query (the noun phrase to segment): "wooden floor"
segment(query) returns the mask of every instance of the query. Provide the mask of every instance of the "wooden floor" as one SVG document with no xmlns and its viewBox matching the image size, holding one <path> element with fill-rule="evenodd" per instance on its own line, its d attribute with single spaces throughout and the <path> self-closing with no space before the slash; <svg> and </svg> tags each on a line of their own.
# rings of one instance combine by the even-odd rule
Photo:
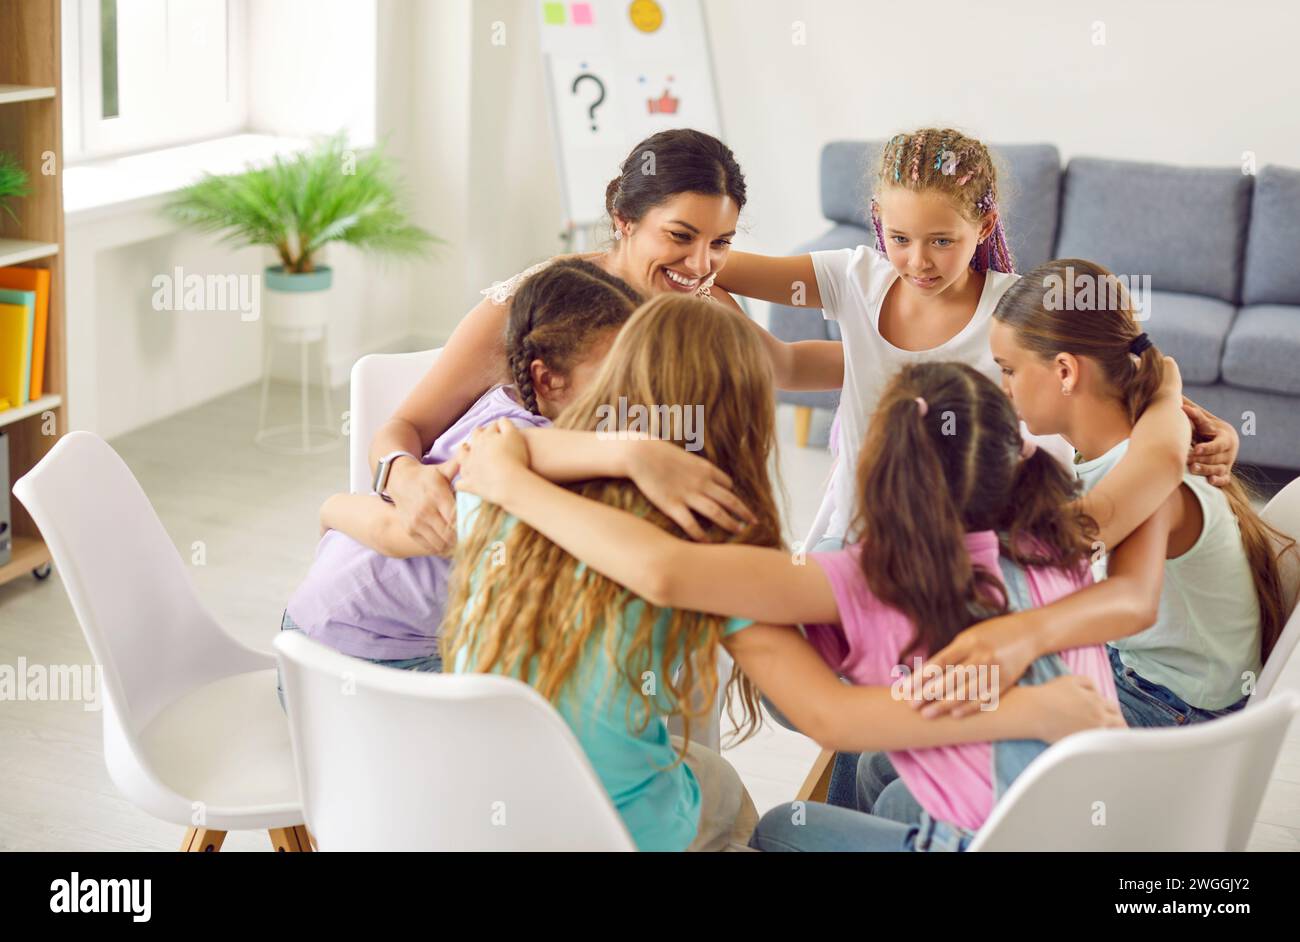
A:
<svg viewBox="0 0 1300 942">
<path fill-rule="evenodd" d="M 251 645 L 269 650 L 285 601 L 307 569 L 317 541 L 317 510 L 323 498 L 347 486 L 346 448 L 321 456 L 297 458 L 265 454 L 251 443 L 257 416 L 257 388 L 249 387 L 111 442 L 141 482 L 183 559 L 193 559 L 195 543 L 202 543 L 205 564 L 190 567 L 200 597 L 224 626 Z M 0 850 L 176 850 L 183 836 L 180 828 L 153 820 L 120 798 L 106 775 L 101 749 L 101 715 L 73 702 L 0 702 Z M 0 588 L 0 664 L 89 664 L 90 656 L 56 571 L 47 582 L 23 578 Z M 817 749 L 809 740 L 769 723 L 758 737 L 728 752 L 761 811 L 793 797 Z M 1250 848 L 1260 850 L 1300 850 L 1300 725 L 1291 732 L 1260 813 Z M 781 473 L 789 498 L 789 535 L 800 538 L 814 515 L 830 463 L 824 449 L 794 447 L 790 409 L 780 409 Z M 231 833 L 222 851 L 270 850 L 266 833 Z M 293 388 L 277 388 L 273 408 L 289 411 L 296 405 Z M 1295 659 L 1282 682 L 1300 689 L 1300 659 Z M 813 433 L 824 441 L 826 417 L 819 414 Z M 336 390 L 335 402 L 340 415 L 346 404 L 346 390 Z"/>
</svg>

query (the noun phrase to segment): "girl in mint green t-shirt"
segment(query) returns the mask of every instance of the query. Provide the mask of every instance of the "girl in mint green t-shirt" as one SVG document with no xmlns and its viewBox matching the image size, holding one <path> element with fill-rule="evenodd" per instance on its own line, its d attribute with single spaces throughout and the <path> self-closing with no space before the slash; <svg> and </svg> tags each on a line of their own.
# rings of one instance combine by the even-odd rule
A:
<svg viewBox="0 0 1300 942">
<path fill-rule="evenodd" d="M 1259 519 L 1240 483 L 1234 480 L 1219 488 L 1186 471 L 1177 489 L 1129 539 L 1141 541 L 1163 560 L 1163 585 L 1153 625 L 1134 635 L 1107 639 L 1125 717 L 1132 726 L 1163 726 L 1208 720 L 1243 707 L 1288 615 L 1278 565 L 1279 548 L 1294 552 L 1294 543 Z M 1088 491 L 1124 457 L 1132 428 L 1161 384 L 1167 362 L 1135 321 L 1131 299 L 1118 279 L 1103 267 L 1077 258 L 1050 262 L 1029 273 L 998 302 L 991 342 L 1005 388 L 1031 432 L 1061 435 L 1077 449 L 1076 474 Z M 1105 569 L 1101 555 L 1111 547 L 1098 546 L 1099 568 Z"/>
</svg>

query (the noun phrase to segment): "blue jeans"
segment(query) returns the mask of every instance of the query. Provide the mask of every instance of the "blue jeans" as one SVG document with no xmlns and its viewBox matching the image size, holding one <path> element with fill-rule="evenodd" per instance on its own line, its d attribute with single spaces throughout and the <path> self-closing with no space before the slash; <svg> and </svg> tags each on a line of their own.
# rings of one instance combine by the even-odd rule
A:
<svg viewBox="0 0 1300 942">
<path fill-rule="evenodd" d="M 873 814 L 814 802 L 796 803 L 778 805 L 762 817 L 750 842 L 751 847 L 764 852 L 909 852 L 964 851 L 975 837 L 973 832 L 934 819 L 921 810 L 917 821 L 905 823 Z"/>
<path fill-rule="evenodd" d="M 1237 712 L 1247 704 L 1248 696 L 1225 708 L 1217 710 L 1206 710 L 1189 705 L 1169 689 L 1146 679 L 1123 664 L 1116 648 L 1108 645 L 1107 650 L 1113 671 L 1122 714 L 1129 727 L 1166 727 L 1205 722 Z"/>
<path fill-rule="evenodd" d="M 360 658 L 371 663 L 403 670 L 439 673 L 443 671 L 442 657 L 436 652 L 426 656 L 406 659 L 395 659 L 391 660 Z M 286 611 L 283 613 L 281 631 L 301 631 L 302 629 L 293 622 Z M 283 710 L 285 707 L 282 673 L 277 667 L 277 694 Z"/>
</svg>

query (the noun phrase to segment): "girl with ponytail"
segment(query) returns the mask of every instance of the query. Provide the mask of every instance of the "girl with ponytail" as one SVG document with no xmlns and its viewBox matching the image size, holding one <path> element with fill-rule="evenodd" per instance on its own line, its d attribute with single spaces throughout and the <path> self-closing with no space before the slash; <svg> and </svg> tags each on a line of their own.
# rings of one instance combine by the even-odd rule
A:
<svg viewBox="0 0 1300 942">
<path fill-rule="evenodd" d="M 1095 621 L 1089 631 L 1056 642 L 1106 640 L 1126 720 L 1133 726 L 1179 725 L 1212 719 L 1243 707 L 1288 615 L 1277 561 L 1282 552 L 1294 552 L 1294 542 L 1261 521 L 1239 479 L 1231 478 L 1219 488 L 1187 472 L 1158 509 L 1119 549 L 1131 541 L 1141 542 L 1161 592 L 1154 624 L 1137 634 Z M 1010 289 L 998 305 L 991 340 L 1006 390 L 1029 429 L 1039 434 L 1060 434 L 1076 448 L 1075 473 L 1088 491 L 1105 479 L 1127 451 L 1134 424 L 1148 410 L 1170 365 L 1135 321 L 1131 301 L 1119 279 L 1097 263 L 1066 258 L 1041 265 Z M 1112 490 L 1110 499 L 1118 505 L 1132 498 Z M 1002 625 L 1004 644 L 1010 628 Z"/>
<path fill-rule="evenodd" d="M 1054 740 L 1041 724 L 1073 726 L 1074 709 L 1053 700 L 1058 696 L 1083 696 L 1089 718 L 1073 728 L 1121 724 L 1110 669 L 1101 646 L 1075 648 L 1060 657 L 1069 674 L 1007 691 L 997 708 L 968 719 L 928 719 L 911 708 L 898 665 L 943 646 L 974 621 L 1008 611 L 1012 594 L 1004 585 L 1002 555 L 1027 587 L 1023 604 L 1043 605 L 1087 583 L 1091 522 L 1069 503 L 1075 485 L 1059 463 L 1024 440 L 1009 401 L 991 381 L 963 363 L 928 363 L 905 367 L 882 395 L 856 474 L 862 542 L 835 552 L 792 555 L 777 546 L 766 485 L 756 470 L 767 466 L 771 432 L 770 404 L 746 437 L 749 456 L 740 467 L 722 451 L 714 461 L 736 479 L 735 493 L 761 512 L 740 537 L 692 543 L 637 511 L 600 481 L 575 494 L 531 472 L 529 451 L 512 428 L 475 433 L 457 487 L 480 496 L 526 526 L 532 539 L 661 608 L 701 612 L 700 624 L 727 617 L 773 623 L 702 635 L 727 647 L 746 677 L 802 731 L 830 750 L 887 749 L 927 817 L 904 823 L 829 805 L 784 806 L 764 816 L 752 843 L 759 848 L 898 850 L 963 848 L 992 809 L 996 776 L 990 773 L 996 740 Z M 716 402 L 743 402 L 743 407 L 710 408 L 709 435 L 734 440 L 733 420 L 751 424 L 753 403 L 771 403 L 770 388 L 747 389 L 720 373 Z M 559 661 L 563 654 L 542 638 L 527 645 L 491 645 L 492 658 L 541 652 L 540 661 Z M 519 634 L 529 622 L 510 612 L 488 619 L 494 632 Z M 643 308 L 621 335 L 605 370 L 616 371 L 641 317 Z M 746 376 L 756 349 L 726 358 L 728 374 Z M 494 523 L 463 548 L 483 550 L 494 536 Z M 506 593 L 527 594 L 516 577 L 496 579 Z M 564 586 L 568 580 L 541 574 L 533 576 L 546 586 Z M 695 369 L 716 370 L 717 356 L 708 356 Z M 584 420 L 576 403 L 563 422 Z M 708 312 L 698 311 L 686 321 L 697 328 Z M 723 488 L 698 510 L 727 499 Z M 806 640 L 791 626 L 809 624 Z"/>
</svg>

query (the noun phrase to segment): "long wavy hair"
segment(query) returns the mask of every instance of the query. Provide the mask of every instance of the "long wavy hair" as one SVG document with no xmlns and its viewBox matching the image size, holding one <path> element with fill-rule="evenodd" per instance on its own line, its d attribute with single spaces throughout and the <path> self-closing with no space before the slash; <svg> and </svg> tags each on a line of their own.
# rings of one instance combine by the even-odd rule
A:
<svg viewBox="0 0 1300 942">
<path fill-rule="evenodd" d="M 973 563 L 964 543 L 968 531 L 996 530 L 1002 535 L 1002 553 L 1024 565 L 1049 566 L 1080 574 L 1086 566 L 1096 523 L 1069 507 L 1078 485 L 1056 460 L 1041 449 L 1024 458 L 1018 421 L 1009 400 L 990 379 L 964 363 L 936 362 L 904 366 L 884 392 L 871 421 L 858 464 L 856 530 L 861 536 L 861 569 L 873 593 L 908 616 L 916 630 L 901 658 L 934 653 L 973 623 L 1009 610 L 1001 577 Z"/>
<path fill-rule="evenodd" d="M 1035 268 L 1007 290 L 994 311 L 994 317 L 1014 329 L 1017 343 L 1048 362 L 1061 352 L 1088 358 L 1098 365 L 1115 399 L 1126 409 L 1130 422 L 1136 422 L 1157 394 L 1164 376 L 1163 353 L 1152 344 L 1139 355 L 1130 353 L 1130 345 L 1143 332 L 1135 319 L 1133 301 L 1123 282 L 1105 267 L 1083 259 L 1055 259 Z M 1261 626 L 1261 660 L 1266 662 L 1286 623 L 1289 613 L 1278 560 L 1282 553 L 1295 552 L 1295 541 L 1263 521 L 1252 505 L 1250 492 L 1236 471 L 1221 489 L 1236 519 L 1259 601 Z M 1088 292 L 1088 297 L 1058 298 L 1049 303 L 1051 285 L 1058 292 Z"/>
<path fill-rule="evenodd" d="M 717 653 L 727 619 L 715 615 L 643 605 L 634 625 L 625 623 L 627 608 L 640 600 L 623 587 L 582 564 L 532 528 L 518 522 L 503 538 L 507 516 L 499 507 L 483 505 L 469 537 L 458 544 L 443 634 L 443 656 L 449 664 L 464 650 L 470 671 L 531 675 L 530 684 L 553 703 L 593 680 L 577 674 L 578 664 L 595 644 L 636 694 L 628 705 L 628 727 L 640 733 L 656 714 L 681 716 L 687 742 L 692 722 L 708 714 L 718 693 Z M 558 416 L 555 427 L 610 433 L 610 416 L 631 415 L 641 405 L 650 418 L 650 435 L 683 443 L 670 417 L 673 406 L 705 417 L 699 453 L 731 477 L 735 494 L 752 510 L 758 522 L 733 535 L 702 520 L 708 540 L 774 547 L 781 546 L 779 518 L 768 463 L 774 446 L 773 388 L 769 360 L 753 328 L 738 314 L 706 300 L 663 294 L 639 308 L 621 330 L 607 358 L 590 385 Z M 686 535 L 625 479 L 598 479 L 566 485 L 574 493 L 641 516 L 677 537 Z M 729 713 L 739 703 L 741 739 L 757 730 L 760 716 L 755 687 L 737 670 L 727 689 Z M 654 640 L 661 630 L 663 657 L 654 664 Z M 489 557 L 501 552 L 503 539 L 505 565 L 490 565 Z"/>
</svg>

